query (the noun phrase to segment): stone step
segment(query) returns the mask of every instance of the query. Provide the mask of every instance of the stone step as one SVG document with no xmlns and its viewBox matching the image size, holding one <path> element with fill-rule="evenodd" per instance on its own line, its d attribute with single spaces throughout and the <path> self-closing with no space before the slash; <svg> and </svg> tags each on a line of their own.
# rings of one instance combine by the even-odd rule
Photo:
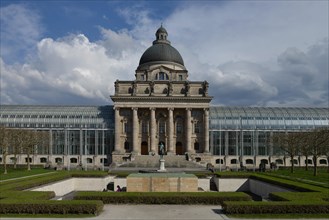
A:
<svg viewBox="0 0 329 220">
<path fill-rule="evenodd" d="M 136 155 L 131 158 L 131 161 L 129 161 L 124 164 L 120 165 L 120 167 L 132 167 L 151 168 L 155 168 L 159 167 L 159 164 L 160 156 L 156 155 L 155 156 L 143 155 Z M 199 164 L 189 161 L 185 160 L 185 156 L 169 155 L 164 155 L 163 159 L 165 160 L 165 167 L 172 168 L 203 168 L 203 166 Z"/>
</svg>

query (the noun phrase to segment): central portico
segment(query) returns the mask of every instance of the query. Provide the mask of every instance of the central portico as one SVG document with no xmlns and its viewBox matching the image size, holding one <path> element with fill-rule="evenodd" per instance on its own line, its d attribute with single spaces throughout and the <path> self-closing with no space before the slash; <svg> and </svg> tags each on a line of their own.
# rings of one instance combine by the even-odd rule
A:
<svg viewBox="0 0 329 220">
<path fill-rule="evenodd" d="M 115 145 L 113 155 L 114 162 L 120 158 L 115 156 L 125 155 L 128 153 L 134 155 L 159 155 L 159 146 L 162 144 L 167 155 L 182 155 L 186 153 L 193 154 L 209 154 L 209 104 L 212 98 L 208 93 L 208 81 L 188 81 L 188 74 L 181 56 L 177 50 L 173 47 L 167 39 L 168 33 L 162 26 L 156 31 L 156 39 L 151 47 L 146 50 L 141 58 L 135 74 L 136 79 L 133 81 L 125 81 L 117 80 L 115 83 L 115 94 L 110 98 L 113 100 L 115 112 Z"/>
</svg>

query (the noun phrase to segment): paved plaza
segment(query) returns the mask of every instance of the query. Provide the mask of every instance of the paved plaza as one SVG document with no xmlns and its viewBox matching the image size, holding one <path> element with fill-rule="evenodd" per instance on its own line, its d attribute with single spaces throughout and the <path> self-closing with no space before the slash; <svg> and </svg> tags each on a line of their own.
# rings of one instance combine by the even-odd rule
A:
<svg viewBox="0 0 329 220">
<path fill-rule="evenodd" d="M 229 218 L 225 215 L 221 213 L 221 207 L 214 205 L 105 205 L 103 211 L 99 216 L 88 218 L 82 218 L 85 220 L 186 220 L 184 219 L 193 220 L 217 220 L 230 219 L 239 220 L 235 218 Z M 1 220 L 31 220 L 36 218 L 1 218 Z M 58 220 L 58 218 L 37 218 L 40 220 Z M 268 218 L 265 220 L 273 220 Z M 76 217 L 71 219 L 77 219 Z M 321 220 L 320 218 L 315 220 Z"/>
</svg>

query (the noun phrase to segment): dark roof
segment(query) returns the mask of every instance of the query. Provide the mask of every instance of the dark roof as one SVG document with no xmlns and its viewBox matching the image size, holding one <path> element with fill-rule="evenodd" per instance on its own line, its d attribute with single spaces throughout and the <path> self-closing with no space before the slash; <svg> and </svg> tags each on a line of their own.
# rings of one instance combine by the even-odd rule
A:
<svg viewBox="0 0 329 220">
<path fill-rule="evenodd" d="M 163 43 L 157 43 L 148 48 L 143 54 L 140 60 L 139 65 L 141 65 L 150 62 L 155 62 L 159 61 L 168 62 L 172 62 L 180 64 L 184 66 L 184 62 L 182 57 L 178 51 L 173 47 L 169 44 Z"/>
</svg>

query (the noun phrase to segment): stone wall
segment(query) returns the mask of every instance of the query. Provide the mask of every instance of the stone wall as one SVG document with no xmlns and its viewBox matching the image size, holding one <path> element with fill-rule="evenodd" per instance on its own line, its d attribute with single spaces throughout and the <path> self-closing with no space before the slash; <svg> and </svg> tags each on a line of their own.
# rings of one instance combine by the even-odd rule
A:
<svg viewBox="0 0 329 220">
<path fill-rule="evenodd" d="M 127 178 L 127 191 L 130 192 L 198 192 L 198 178 L 194 175 L 190 174 L 186 174 L 180 173 L 182 174 L 158 173 L 154 173 L 144 174 L 141 173 L 137 174 L 130 174 Z"/>
</svg>

